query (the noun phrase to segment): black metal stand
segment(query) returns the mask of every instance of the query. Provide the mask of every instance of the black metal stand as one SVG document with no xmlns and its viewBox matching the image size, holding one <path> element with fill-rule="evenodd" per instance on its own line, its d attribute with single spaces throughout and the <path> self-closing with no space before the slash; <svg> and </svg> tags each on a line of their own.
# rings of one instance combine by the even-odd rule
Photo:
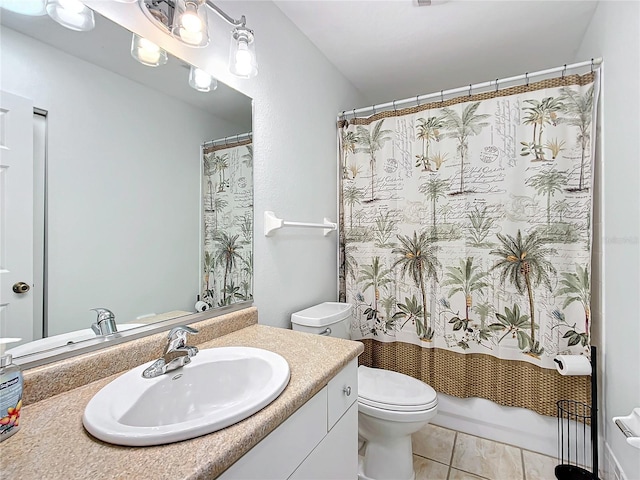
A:
<svg viewBox="0 0 640 480">
<path fill-rule="evenodd" d="M 597 385 L 597 365 L 596 346 L 591 346 L 591 395 L 592 405 L 590 406 L 584 403 L 571 400 L 561 400 L 557 402 L 559 449 L 558 454 L 560 462 L 555 469 L 555 475 L 558 480 L 598 480 L 598 433 L 597 424 L 598 408 Z M 586 469 L 587 459 L 587 443 L 586 426 L 589 421 L 590 425 L 591 473 Z M 579 424 L 582 424 L 582 436 L 579 431 Z M 582 442 L 582 455 L 580 455 L 580 446 Z"/>
</svg>

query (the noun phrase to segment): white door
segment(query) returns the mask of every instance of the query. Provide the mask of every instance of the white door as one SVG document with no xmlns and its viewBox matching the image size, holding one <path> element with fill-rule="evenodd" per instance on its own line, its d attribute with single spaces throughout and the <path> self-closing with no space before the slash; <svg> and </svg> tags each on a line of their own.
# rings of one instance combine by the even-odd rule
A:
<svg viewBox="0 0 640 480">
<path fill-rule="evenodd" d="M 33 340 L 33 101 L 0 90 L 0 337 L 22 337 L 22 343 Z"/>
</svg>

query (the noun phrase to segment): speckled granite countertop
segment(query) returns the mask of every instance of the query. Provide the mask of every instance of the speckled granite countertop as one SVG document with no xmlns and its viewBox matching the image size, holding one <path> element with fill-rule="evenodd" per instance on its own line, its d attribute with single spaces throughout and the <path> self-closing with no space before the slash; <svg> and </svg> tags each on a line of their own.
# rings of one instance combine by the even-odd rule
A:
<svg viewBox="0 0 640 480">
<path fill-rule="evenodd" d="M 214 479 L 286 419 L 316 393 L 351 360 L 363 351 L 362 343 L 308 334 L 260 325 L 253 325 L 202 344 L 201 348 L 224 346 L 250 346 L 268 349 L 283 356 L 290 364 L 291 376 L 288 386 L 276 400 L 259 412 L 241 422 L 211 434 L 178 443 L 149 447 L 122 447 L 108 444 L 95 439 L 83 429 L 82 414 L 91 397 L 119 374 L 103 379 L 24 407 L 21 416 L 21 431 L 0 444 L 0 477 L 15 479 L 172 479 Z"/>
</svg>

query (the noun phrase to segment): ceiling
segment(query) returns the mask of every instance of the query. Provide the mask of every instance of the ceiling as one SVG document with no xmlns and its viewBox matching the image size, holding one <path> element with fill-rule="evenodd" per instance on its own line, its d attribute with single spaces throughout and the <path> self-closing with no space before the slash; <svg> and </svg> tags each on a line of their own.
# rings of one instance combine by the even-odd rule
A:
<svg viewBox="0 0 640 480">
<path fill-rule="evenodd" d="M 563 1 L 559 0 L 537 1 L 433 1 L 431 6 L 417 6 L 417 0 L 275 0 L 276 5 L 371 103 L 381 103 L 544 69 L 587 59 L 575 59 L 576 54 L 597 5 L 596 1 Z"/>
</svg>

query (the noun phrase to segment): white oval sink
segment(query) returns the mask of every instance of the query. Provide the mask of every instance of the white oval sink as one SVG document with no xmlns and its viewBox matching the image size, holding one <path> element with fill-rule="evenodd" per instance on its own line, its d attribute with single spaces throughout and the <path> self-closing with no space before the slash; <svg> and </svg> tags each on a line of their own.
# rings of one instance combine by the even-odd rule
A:
<svg viewBox="0 0 640 480">
<path fill-rule="evenodd" d="M 120 376 L 104 387 L 90 400 L 84 412 L 83 423 L 88 432 L 103 441 L 120 445 L 135 446 L 157 445 L 185 440 L 213 432 L 238 422 L 254 414 L 276 399 L 288 384 L 290 373 L 288 363 L 282 356 L 266 350 L 248 347 L 223 347 L 202 350 L 185 366 L 154 378 L 143 378 L 142 373 L 152 362 L 139 366 Z"/>
</svg>

